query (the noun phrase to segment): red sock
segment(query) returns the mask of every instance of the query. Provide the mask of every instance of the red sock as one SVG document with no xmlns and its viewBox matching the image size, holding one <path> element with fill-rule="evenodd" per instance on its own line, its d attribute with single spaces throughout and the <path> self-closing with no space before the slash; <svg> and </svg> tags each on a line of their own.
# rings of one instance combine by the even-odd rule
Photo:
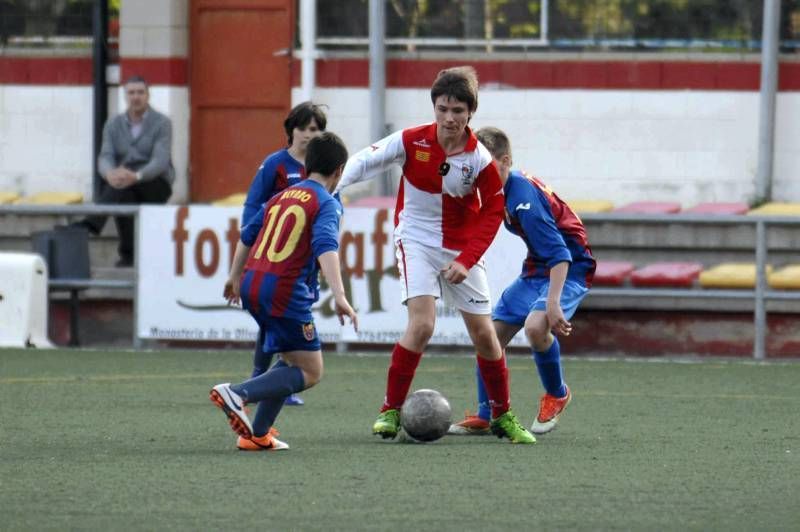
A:
<svg viewBox="0 0 800 532">
<path fill-rule="evenodd" d="M 397 343 L 394 347 L 392 352 L 391 363 L 388 370 L 386 393 L 385 399 L 382 407 L 381 412 L 391 409 L 400 409 L 407 395 L 417 367 L 419 363 L 422 353 L 417 353 L 409 350 Z"/>
<path fill-rule="evenodd" d="M 508 370 L 507 370 L 505 354 L 500 359 L 492 361 L 477 356 L 478 365 L 488 396 L 492 411 L 491 415 L 493 419 L 498 417 L 510 409 L 509 387 Z"/>
</svg>

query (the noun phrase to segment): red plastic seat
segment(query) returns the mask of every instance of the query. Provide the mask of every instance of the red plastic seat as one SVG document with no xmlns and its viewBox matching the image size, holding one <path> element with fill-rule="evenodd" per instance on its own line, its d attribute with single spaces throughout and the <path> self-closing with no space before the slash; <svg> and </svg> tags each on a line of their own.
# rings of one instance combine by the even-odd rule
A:
<svg viewBox="0 0 800 532">
<path fill-rule="evenodd" d="M 650 264 L 631 273 L 631 285 L 639 287 L 691 287 L 699 276 L 703 269 L 702 264 L 689 262 L 662 262 Z"/>
<path fill-rule="evenodd" d="M 592 285 L 618 286 L 622 286 L 635 267 L 632 262 L 622 261 L 598 261 Z"/>
<path fill-rule="evenodd" d="M 644 201 L 640 202 L 634 202 L 615 209 L 614 212 L 619 213 L 659 214 L 673 214 L 681 211 L 681 207 L 680 203 L 674 202 L 655 202 Z"/>
<path fill-rule="evenodd" d="M 740 202 L 709 202 L 707 203 L 701 203 L 681 212 L 691 214 L 733 215 L 744 214 L 748 212 L 749 208 L 748 204 Z"/>
<path fill-rule="evenodd" d="M 346 207 L 366 207 L 392 209 L 396 207 L 396 198 L 391 196 L 374 196 L 372 197 L 366 197 L 360 198 L 349 203 Z"/>
</svg>

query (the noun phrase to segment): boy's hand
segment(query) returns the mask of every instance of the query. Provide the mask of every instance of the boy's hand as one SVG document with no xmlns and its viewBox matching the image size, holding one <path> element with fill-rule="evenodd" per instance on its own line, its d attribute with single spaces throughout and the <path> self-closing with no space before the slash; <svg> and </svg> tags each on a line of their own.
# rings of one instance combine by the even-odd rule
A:
<svg viewBox="0 0 800 532">
<path fill-rule="evenodd" d="M 546 313 L 548 321 L 551 327 L 551 329 L 555 334 L 567 336 L 571 333 L 572 327 L 571 323 L 566 320 L 560 305 L 548 306 Z"/>
<path fill-rule="evenodd" d="M 224 288 L 223 295 L 229 304 L 239 304 L 240 296 L 240 284 L 238 279 L 228 279 L 225 284 Z"/>
<path fill-rule="evenodd" d="M 442 268 L 442 273 L 446 281 L 450 282 L 452 284 L 459 284 L 468 276 L 468 270 L 464 265 L 459 262 L 454 260 L 443 269 Z"/>
<path fill-rule="evenodd" d="M 350 320 L 353 325 L 355 331 L 358 332 L 358 321 L 356 313 L 347 300 L 344 295 L 340 295 L 334 297 L 335 305 L 335 312 L 339 319 L 341 325 L 345 325 L 345 316 L 349 317 Z"/>
</svg>

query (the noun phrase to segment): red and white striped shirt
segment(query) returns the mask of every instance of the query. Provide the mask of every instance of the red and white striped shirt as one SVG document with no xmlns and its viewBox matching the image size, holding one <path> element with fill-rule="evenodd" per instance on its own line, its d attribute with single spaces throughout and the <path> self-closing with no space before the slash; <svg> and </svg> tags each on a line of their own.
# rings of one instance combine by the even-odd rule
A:
<svg viewBox="0 0 800 532">
<path fill-rule="evenodd" d="M 394 165 L 401 165 L 403 173 L 398 193 L 395 214 L 395 239 L 414 241 L 430 246 L 460 251 L 456 259 L 468 269 L 479 261 L 493 240 L 502 221 L 504 204 L 502 186 L 497 169 L 488 150 L 479 142 L 471 130 L 467 128 L 469 138 L 463 151 L 447 156 L 437 140 L 437 125 L 432 123 L 396 132 L 353 155 L 347 162 L 338 189 L 366 180 L 381 174 Z"/>
</svg>

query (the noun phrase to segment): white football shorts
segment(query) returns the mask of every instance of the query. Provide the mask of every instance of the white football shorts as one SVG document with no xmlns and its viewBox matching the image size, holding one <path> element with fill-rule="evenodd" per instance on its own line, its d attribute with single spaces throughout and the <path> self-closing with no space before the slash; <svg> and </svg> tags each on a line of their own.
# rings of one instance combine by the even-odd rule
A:
<svg viewBox="0 0 800 532">
<path fill-rule="evenodd" d="M 474 265 L 469 271 L 465 280 L 457 285 L 444 280 L 442 270 L 459 255 L 458 251 L 432 247 L 413 241 L 395 239 L 395 245 L 397 261 L 400 274 L 402 303 L 405 304 L 409 298 L 425 295 L 429 295 L 436 298 L 444 297 L 444 301 L 458 309 L 469 313 L 482 315 L 491 314 L 491 301 L 488 281 L 483 260 Z"/>
</svg>

